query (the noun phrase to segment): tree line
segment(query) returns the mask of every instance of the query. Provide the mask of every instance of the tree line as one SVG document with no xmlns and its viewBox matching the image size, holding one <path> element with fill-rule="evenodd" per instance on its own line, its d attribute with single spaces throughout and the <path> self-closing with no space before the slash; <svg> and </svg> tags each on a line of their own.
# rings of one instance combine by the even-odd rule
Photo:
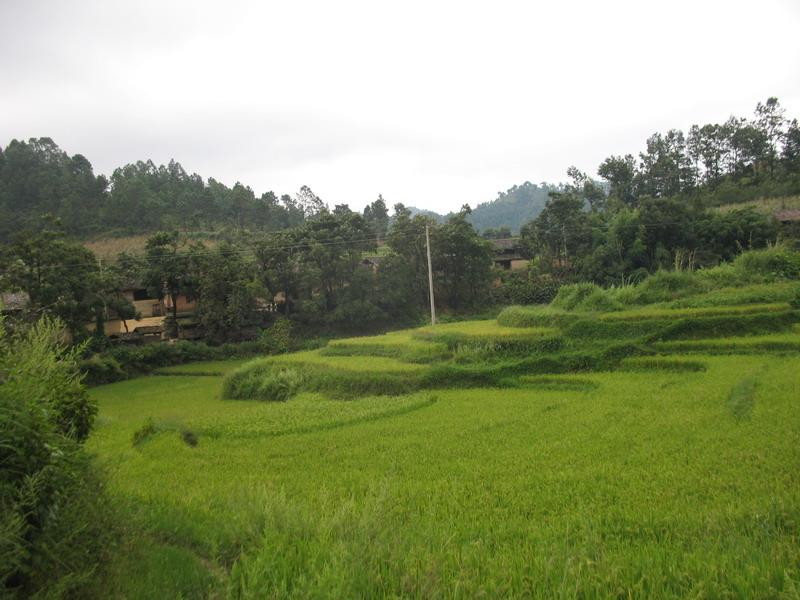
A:
<svg viewBox="0 0 800 600">
<path fill-rule="evenodd" d="M 534 273 L 551 275 L 562 281 L 592 281 L 602 284 L 622 284 L 662 268 L 690 268 L 717 264 L 748 248 L 759 248 L 779 238 L 780 227 L 771 216 L 747 209 L 724 212 L 708 210 L 715 205 L 763 197 L 800 193 L 800 131 L 797 120 L 788 120 L 776 97 L 757 105 L 752 119 L 732 117 L 722 124 L 693 125 L 687 136 L 677 129 L 652 135 L 637 159 L 630 155 L 609 157 L 598 167 L 598 181 L 573 166 L 568 169 L 569 182 L 551 193 L 543 211 L 521 229 L 521 240 L 529 256 L 534 258 Z"/>
<path fill-rule="evenodd" d="M 28 142 L 13 140 L 0 151 L 0 240 L 8 240 L 12 232 L 39 227 L 42 215 L 48 214 L 58 218 L 69 235 L 84 237 L 100 233 L 146 233 L 174 229 L 204 231 L 226 228 L 265 230 L 276 230 L 294 226 L 316 210 L 317 198 L 306 185 L 294 195 L 278 195 L 270 191 L 258 196 L 248 187 L 238 182 L 231 188 L 210 177 L 206 182 L 199 174 L 190 174 L 176 161 L 157 166 L 151 161 L 140 161 L 116 169 L 109 178 L 94 173 L 91 163 L 82 155 L 69 156 L 51 138 L 32 138 Z"/>
<path fill-rule="evenodd" d="M 176 231 L 155 233 L 148 238 L 143 255 L 120 254 L 113 264 L 102 265 L 90 250 L 68 237 L 52 219 L 46 229 L 16 234 L 0 253 L 0 285 L 4 289 L 25 290 L 30 300 L 23 317 L 32 319 L 45 312 L 60 317 L 77 340 L 87 336 L 86 325 L 93 322 L 100 333 L 106 320 L 136 318 L 135 308 L 120 292 L 132 282 L 147 288 L 155 298 L 170 297 L 175 312 L 179 295 L 197 301 L 197 316 L 209 340 L 220 343 L 241 338 L 242 332 L 267 315 L 283 314 L 304 328 L 365 331 L 393 324 L 416 323 L 428 308 L 428 294 L 425 228 L 429 228 L 434 269 L 437 274 L 436 293 L 439 305 L 455 310 L 471 310 L 485 302 L 491 280 L 492 248 L 468 222 L 469 208 L 465 207 L 442 224 L 420 215 L 413 216 L 403 204 L 395 204 L 391 226 L 383 198 L 379 198 L 359 214 L 340 204 L 331 210 L 321 200 L 300 224 L 280 231 L 240 234 L 210 247 Z"/>
</svg>

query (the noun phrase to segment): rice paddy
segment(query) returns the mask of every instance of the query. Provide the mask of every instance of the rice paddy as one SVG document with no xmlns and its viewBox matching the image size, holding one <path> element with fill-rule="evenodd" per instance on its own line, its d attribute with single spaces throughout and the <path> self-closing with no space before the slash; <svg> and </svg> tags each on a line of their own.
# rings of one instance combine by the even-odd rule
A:
<svg viewBox="0 0 800 600">
<path fill-rule="evenodd" d="M 408 597 L 793 597 L 800 588 L 800 378 L 799 313 L 781 302 L 760 302 L 738 307 L 638 307 L 595 315 L 530 307 L 510 308 L 495 321 L 471 321 L 332 342 L 320 350 L 241 361 L 188 365 L 161 370 L 161 374 L 92 389 L 101 413 L 89 446 L 108 475 L 108 493 L 128 524 L 128 531 L 103 579 L 108 595 L 129 597 L 337 598 Z M 253 400 L 246 390 L 281 389 L 280 401 Z M 294 373 L 284 387 L 257 386 L 287 371 Z"/>
</svg>

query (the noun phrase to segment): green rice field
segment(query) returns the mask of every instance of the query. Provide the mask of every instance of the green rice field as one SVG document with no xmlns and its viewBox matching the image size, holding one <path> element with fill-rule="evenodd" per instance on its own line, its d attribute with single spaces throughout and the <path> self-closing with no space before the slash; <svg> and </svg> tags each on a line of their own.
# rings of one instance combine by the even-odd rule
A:
<svg viewBox="0 0 800 600">
<path fill-rule="evenodd" d="M 337 341 L 319 350 L 241 361 L 203 363 L 167 368 L 154 375 L 92 389 L 101 411 L 89 447 L 107 475 L 109 499 L 124 517 L 125 531 L 102 579 L 104 595 L 132 598 L 348 598 L 603 597 L 792 598 L 800 592 L 800 314 L 787 303 L 772 302 L 723 307 L 698 301 L 698 307 L 661 305 L 595 314 L 528 307 L 511 308 L 496 321 L 471 321 Z"/>
</svg>

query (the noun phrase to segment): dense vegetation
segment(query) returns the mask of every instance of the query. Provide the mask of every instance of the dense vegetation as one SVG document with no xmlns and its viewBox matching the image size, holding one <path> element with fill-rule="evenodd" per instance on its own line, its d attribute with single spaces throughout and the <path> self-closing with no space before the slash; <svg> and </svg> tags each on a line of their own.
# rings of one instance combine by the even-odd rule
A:
<svg viewBox="0 0 800 600">
<path fill-rule="evenodd" d="M 436 295 L 440 306 L 462 311 L 479 307 L 484 303 L 491 281 L 491 246 L 467 223 L 468 207 L 439 225 L 420 216 L 413 217 L 402 205 L 395 205 L 395 216 L 390 229 L 382 199 L 368 206 L 367 218 L 340 205 L 331 211 L 323 205 L 298 226 L 277 232 L 239 236 L 210 247 L 174 232 L 159 232 L 148 238 L 143 255 L 120 255 L 114 264 L 102 266 L 92 253 L 54 227 L 38 233 L 22 232 L 0 251 L 0 288 L 25 290 L 31 301 L 21 317 L 30 319 L 44 311 L 62 318 L 77 340 L 86 335 L 85 324 L 95 322 L 100 333 L 104 318 L 134 318 L 134 309 L 119 292 L 124 282 L 137 281 L 157 298 L 170 297 L 175 314 L 179 294 L 198 301 L 197 317 L 212 344 L 245 339 L 251 329 L 265 326 L 269 309 L 275 309 L 317 335 L 328 330 L 368 331 L 394 324 L 414 324 L 428 305 L 427 266 L 425 228 L 429 228 L 434 268 L 437 273 Z"/>
<path fill-rule="evenodd" d="M 796 522 L 800 518 L 798 430 L 794 401 L 800 344 L 800 256 L 784 247 L 745 253 L 731 264 L 695 272 L 659 273 L 635 285 L 611 289 L 584 284 L 563 286 L 551 306 L 509 307 L 497 320 L 467 321 L 329 342 L 323 349 L 242 361 L 164 368 L 161 376 L 95 388 L 93 394 L 107 418 L 91 441 L 102 460 L 116 466 L 109 485 L 136 534 L 103 579 L 103 589 L 134 598 L 156 594 L 260 597 L 267 589 L 274 597 L 497 596 L 605 595 L 773 597 L 793 593 L 799 576 Z"/>
<path fill-rule="evenodd" d="M 567 171 L 573 181 L 551 196 L 540 215 L 522 227 L 521 236 L 540 273 L 549 273 L 564 281 L 588 281 L 623 284 L 661 268 L 690 269 L 731 259 L 743 249 L 762 247 L 779 237 L 779 227 L 770 217 L 749 207 L 740 210 L 710 211 L 709 207 L 723 202 L 736 203 L 759 197 L 793 194 L 800 188 L 800 133 L 797 120 L 787 121 L 776 98 L 758 104 L 753 120 L 732 117 L 726 123 L 692 127 L 688 136 L 677 130 L 651 136 L 637 162 L 632 155 L 608 157 L 597 170 L 606 183 L 604 187 L 573 166 Z"/>
<path fill-rule="evenodd" d="M 0 596 L 31 597 L 35 592 L 50 597 L 68 596 L 83 588 L 94 575 L 106 542 L 108 522 L 100 483 L 83 448 L 94 421 L 97 408 L 82 386 L 77 366 L 78 350 L 66 348 L 59 340 L 63 333 L 58 323 L 47 319 L 11 334 L 0 317 L 0 469 Z"/>
</svg>

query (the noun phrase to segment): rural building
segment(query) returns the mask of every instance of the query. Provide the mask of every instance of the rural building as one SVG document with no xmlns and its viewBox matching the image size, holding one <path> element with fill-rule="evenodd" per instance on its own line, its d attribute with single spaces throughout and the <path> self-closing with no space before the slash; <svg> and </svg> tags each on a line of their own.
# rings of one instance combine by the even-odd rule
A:
<svg viewBox="0 0 800 600">
<path fill-rule="evenodd" d="M 495 267 L 505 270 L 521 270 L 527 268 L 530 261 L 524 257 L 519 238 L 510 238 L 491 240 L 493 251 L 493 262 Z"/>
<path fill-rule="evenodd" d="M 5 314 L 15 314 L 20 312 L 28 306 L 29 302 L 29 295 L 25 292 L 13 292 L 7 291 L 5 292 L 0 292 L 0 313 Z"/>
<path fill-rule="evenodd" d="M 133 304 L 137 312 L 143 317 L 159 317 L 164 315 L 164 304 L 150 293 L 147 289 L 136 283 L 129 283 L 121 291 L 123 296 Z"/>
<path fill-rule="evenodd" d="M 104 324 L 104 334 L 109 337 L 128 341 L 143 342 L 158 341 L 162 339 L 165 329 L 165 318 L 172 313 L 172 301 L 168 296 L 160 300 L 138 281 L 130 281 L 125 283 L 120 291 L 123 296 L 133 304 L 139 319 L 109 319 Z M 202 336 L 191 316 L 197 308 L 196 300 L 190 300 L 184 295 L 178 295 L 177 302 L 180 330 L 180 337 L 194 339 Z M 94 331 L 95 323 L 89 323 L 86 328 L 90 331 Z"/>
</svg>

